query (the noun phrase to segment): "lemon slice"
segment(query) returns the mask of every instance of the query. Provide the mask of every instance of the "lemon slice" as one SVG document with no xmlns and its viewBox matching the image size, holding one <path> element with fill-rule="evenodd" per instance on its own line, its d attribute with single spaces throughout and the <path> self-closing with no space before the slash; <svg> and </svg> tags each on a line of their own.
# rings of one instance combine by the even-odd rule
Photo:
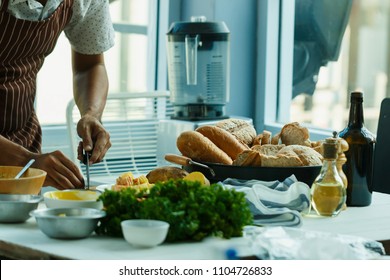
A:
<svg viewBox="0 0 390 280">
<path fill-rule="evenodd" d="M 210 181 L 205 177 L 203 173 L 196 171 L 194 171 L 185 176 L 183 179 L 189 181 L 199 181 L 201 184 L 206 186 L 210 186 Z"/>
</svg>

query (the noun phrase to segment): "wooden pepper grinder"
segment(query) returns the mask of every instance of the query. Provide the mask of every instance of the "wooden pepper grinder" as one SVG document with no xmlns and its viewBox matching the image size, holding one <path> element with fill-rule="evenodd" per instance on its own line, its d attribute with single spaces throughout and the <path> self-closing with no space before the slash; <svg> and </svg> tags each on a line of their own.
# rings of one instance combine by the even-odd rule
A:
<svg viewBox="0 0 390 280">
<path fill-rule="evenodd" d="M 348 184 L 348 181 L 342 167 L 346 163 L 347 159 L 344 153 L 346 151 L 350 148 L 347 142 L 343 138 L 337 137 L 337 133 L 335 130 L 333 133 L 333 137 L 338 139 L 338 149 L 337 156 L 336 165 L 339 175 L 341 178 L 343 182 L 344 188 L 347 188 Z M 346 209 L 346 203 L 344 203 L 342 210 Z"/>
</svg>

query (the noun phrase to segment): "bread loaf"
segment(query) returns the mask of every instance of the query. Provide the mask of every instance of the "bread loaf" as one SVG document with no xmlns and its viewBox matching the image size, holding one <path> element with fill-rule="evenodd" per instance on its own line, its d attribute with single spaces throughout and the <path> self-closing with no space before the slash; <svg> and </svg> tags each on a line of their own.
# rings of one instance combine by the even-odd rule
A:
<svg viewBox="0 0 390 280">
<path fill-rule="evenodd" d="M 233 163 L 233 165 L 244 166 L 280 167 L 312 166 L 322 165 L 322 155 L 317 152 L 313 149 L 309 147 L 300 145 L 291 145 L 287 146 L 283 145 L 273 145 L 269 144 L 267 145 L 259 145 L 253 146 L 251 150 L 242 152 Z"/>
<path fill-rule="evenodd" d="M 236 119 L 232 118 L 233 119 L 228 119 L 220 121 L 215 125 L 229 132 L 235 136 L 240 142 L 248 146 L 249 147 L 251 147 L 254 140 L 257 135 L 255 128 L 250 124 L 245 121 L 240 119 Z"/>
<path fill-rule="evenodd" d="M 295 122 L 284 125 L 280 133 L 280 137 L 282 144 L 289 145 L 296 145 L 311 146 L 309 138 L 309 132 L 307 128 L 305 127 L 300 126 L 299 122 Z"/>
<path fill-rule="evenodd" d="M 215 163 L 219 163 L 224 164 L 231 165 L 233 161 L 228 155 L 209 139 L 197 131 L 185 131 L 180 134 L 177 139 L 177 147 L 182 154 L 196 161 Z"/>
<path fill-rule="evenodd" d="M 222 150 L 229 156 L 233 159 L 233 160 L 237 158 L 237 155 L 244 151 L 248 149 L 245 145 L 238 141 L 232 134 L 225 130 L 219 127 L 215 126 L 205 125 L 207 126 L 201 126 L 195 130 L 200 133 L 204 136 L 211 140 L 214 144 Z"/>
</svg>

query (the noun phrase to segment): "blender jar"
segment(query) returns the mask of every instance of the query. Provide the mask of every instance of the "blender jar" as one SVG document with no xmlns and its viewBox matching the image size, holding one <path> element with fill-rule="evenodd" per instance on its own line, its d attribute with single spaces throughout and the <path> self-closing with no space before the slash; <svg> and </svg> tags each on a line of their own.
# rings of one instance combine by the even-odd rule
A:
<svg viewBox="0 0 390 280">
<path fill-rule="evenodd" d="M 229 99 L 230 46 L 229 30 L 224 22 L 207 22 L 205 17 L 192 17 L 190 22 L 173 22 L 167 34 L 167 47 L 169 88 L 171 93 L 171 101 L 174 107 L 174 118 L 179 119 L 187 119 L 192 120 L 225 118 L 225 106 Z"/>
</svg>

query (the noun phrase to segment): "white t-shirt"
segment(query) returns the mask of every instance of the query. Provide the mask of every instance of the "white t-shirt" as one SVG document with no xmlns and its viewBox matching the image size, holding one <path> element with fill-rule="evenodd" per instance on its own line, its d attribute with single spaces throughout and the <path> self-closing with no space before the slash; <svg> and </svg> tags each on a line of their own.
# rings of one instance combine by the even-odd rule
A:
<svg viewBox="0 0 390 280">
<path fill-rule="evenodd" d="M 74 50 L 83 54 L 97 54 L 102 53 L 110 48 L 114 45 L 114 31 L 109 10 L 109 0 L 74 0 L 72 17 L 64 30 L 65 34 L 69 40 Z M 9 0 L 8 12 L 19 19 L 34 21 L 44 20 L 50 16 L 64 0 L 48 0 L 45 6 L 34 0 Z M 4 1 L 0 0 L 0 4 Z"/>
</svg>

